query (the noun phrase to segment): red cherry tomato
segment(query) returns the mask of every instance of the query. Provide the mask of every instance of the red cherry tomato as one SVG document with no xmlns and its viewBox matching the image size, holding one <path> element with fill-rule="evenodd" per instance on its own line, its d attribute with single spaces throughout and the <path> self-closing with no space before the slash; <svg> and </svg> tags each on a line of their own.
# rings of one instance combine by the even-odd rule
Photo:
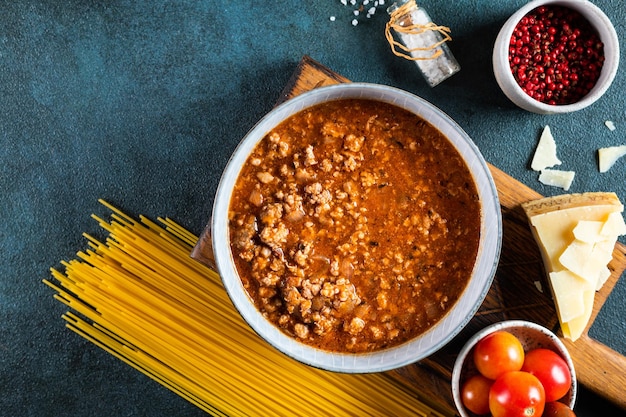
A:
<svg viewBox="0 0 626 417">
<path fill-rule="evenodd" d="M 478 370 L 483 376 L 494 380 L 499 376 L 507 372 L 520 370 L 524 361 L 524 350 L 519 339 L 509 332 L 503 331 L 497 331 L 486 336 L 477 343 L 474 349 L 473 359 Z"/>
<path fill-rule="evenodd" d="M 576 417 L 575 412 L 565 404 L 558 402 L 546 402 L 544 410 L 543 417 Z"/>
<path fill-rule="evenodd" d="M 490 410 L 489 407 L 489 395 L 490 389 L 494 381 L 487 378 L 479 374 L 476 374 L 468 379 L 463 385 L 461 395 L 464 406 L 469 410 L 478 415 L 488 414 Z"/>
<path fill-rule="evenodd" d="M 490 408 L 493 417 L 541 417 L 544 410 L 545 404 L 545 393 L 540 381 L 533 375 L 529 373 L 520 371 L 512 371 L 502 375 L 495 381 L 490 390 L 489 400 Z"/>
<path fill-rule="evenodd" d="M 542 384 L 545 390 L 546 402 L 553 402 L 558 400 L 565 396 L 569 390 L 571 385 L 571 375 L 566 362 L 560 355 L 553 351 L 547 349 L 539 348 L 527 352 L 525 358 L 524 363 L 521 370 L 528 372 L 536 376 Z"/>
</svg>

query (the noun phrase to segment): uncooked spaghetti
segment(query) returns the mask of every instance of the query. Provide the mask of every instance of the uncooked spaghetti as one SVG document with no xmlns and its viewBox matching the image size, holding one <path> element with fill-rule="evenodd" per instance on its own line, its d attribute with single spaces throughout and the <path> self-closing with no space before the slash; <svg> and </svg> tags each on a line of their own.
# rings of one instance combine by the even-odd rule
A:
<svg viewBox="0 0 626 417">
<path fill-rule="evenodd" d="M 110 222 L 93 216 L 109 234 L 104 243 L 88 235 L 89 249 L 77 254 L 77 259 L 62 263 L 65 272 L 52 268 L 53 279 L 43 281 L 57 292 L 54 297 L 72 309 L 62 316 L 69 328 L 212 415 L 221 416 L 260 415 L 267 416 L 316 415 L 340 416 L 347 415 L 388 415 L 443 416 L 449 414 L 421 396 L 420 392 L 383 374 L 344 374 L 328 372 L 306 366 L 276 351 L 251 330 L 234 309 L 215 272 L 191 258 L 190 253 L 198 238 L 170 219 L 159 219 L 160 225 L 142 216 L 137 222 L 102 200 L 112 213 Z"/>
</svg>

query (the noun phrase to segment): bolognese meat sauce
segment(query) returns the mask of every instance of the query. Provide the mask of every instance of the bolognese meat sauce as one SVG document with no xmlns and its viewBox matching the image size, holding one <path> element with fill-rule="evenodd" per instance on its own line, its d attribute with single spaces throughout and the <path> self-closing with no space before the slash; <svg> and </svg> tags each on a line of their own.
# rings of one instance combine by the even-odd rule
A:
<svg viewBox="0 0 626 417">
<path fill-rule="evenodd" d="M 249 295 L 263 315 L 286 333 L 305 343 L 321 349 L 339 352 L 368 352 L 398 345 L 426 331 L 444 316 L 465 289 L 474 266 L 480 237 L 480 204 L 476 187 L 468 168 L 455 148 L 444 135 L 422 118 L 391 104 L 359 99 L 344 99 L 314 106 L 290 117 L 263 138 L 245 163 L 235 186 L 229 213 L 231 247 L 240 277 Z"/>
</svg>

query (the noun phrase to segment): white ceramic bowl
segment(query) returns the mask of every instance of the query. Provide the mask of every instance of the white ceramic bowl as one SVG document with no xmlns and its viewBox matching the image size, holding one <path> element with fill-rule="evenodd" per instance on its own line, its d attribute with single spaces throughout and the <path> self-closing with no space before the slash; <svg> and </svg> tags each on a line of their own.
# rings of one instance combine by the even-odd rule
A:
<svg viewBox="0 0 626 417">
<path fill-rule="evenodd" d="M 529 2 L 512 15 L 505 23 L 501 29 L 496 39 L 493 52 L 493 70 L 497 82 L 506 96 L 519 107 L 528 111 L 541 114 L 549 114 L 566 113 L 580 110 L 594 103 L 604 94 L 611 84 L 616 74 L 619 64 L 620 55 L 618 38 L 614 27 L 609 19 L 602 10 L 587 0 L 535 0 Z M 527 14 L 534 9 L 543 5 L 557 5 L 567 7 L 577 11 L 583 15 L 597 31 L 604 45 L 605 61 L 599 78 L 593 89 L 584 97 L 576 103 L 565 105 L 551 105 L 540 102 L 527 95 L 518 84 L 514 78 L 509 65 L 509 46 L 511 36 L 518 22 Z"/>
<path fill-rule="evenodd" d="M 568 405 L 573 410 L 577 393 L 577 384 L 574 366 L 570 355 L 563 343 L 555 334 L 546 328 L 535 323 L 521 320 L 511 320 L 496 323 L 485 328 L 478 332 L 464 345 L 456 359 L 452 375 L 452 391 L 455 404 L 461 417 L 477 417 L 463 406 L 461 395 L 461 387 L 466 379 L 478 373 L 473 362 L 473 349 L 478 342 L 487 335 L 497 331 L 508 331 L 519 339 L 526 352 L 538 348 L 544 348 L 552 350 L 559 354 L 567 363 L 572 379 L 570 390 L 561 401 Z"/>
<path fill-rule="evenodd" d="M 488 167 L 477 148 L 468 136 L 454 121 L 441 111 L 422 99 L 402 90 L 380 85 L 360 83 L 349 83 L 315 89 L 296 97 L 277 107 L 258 122 L 247 134 L 234 152 L 223 173 L 214 202 L 212 221 L 212 239 L 216 264 L 224 285 L 233 303 L 247 323 L 265 340 L 287 355 L 309 365 L 328 370 L 351 373 L 378 372 L 400 367 L 419 360 L 435 352 L 453 338 L 470 320 L 481 304 L 489 289 L 495 273 L 500 253 L 502 230 L 500 206 L 495 186 Z M 472 277 L 466 289 L 449 313 L 431 329 L 419 337 L 396 347 L 372 353 L 360 354 L 343 354 L 320 350 L 298 342 L 267 321 L 257 309 L 244 289 L 234 264 L 229 242 L 228 210 L 233 188 L 242 166 L 257 143 L 272 129 L 288 117 L 304 109 L 320 103 L 343 98 L 365 98 L 390 103 L 410 111 L 427 120 L 449 138 L 464 158 L 471 171 L 479 191 L 482 208 L 481 237 L 478 256 Z"/>
</svg>

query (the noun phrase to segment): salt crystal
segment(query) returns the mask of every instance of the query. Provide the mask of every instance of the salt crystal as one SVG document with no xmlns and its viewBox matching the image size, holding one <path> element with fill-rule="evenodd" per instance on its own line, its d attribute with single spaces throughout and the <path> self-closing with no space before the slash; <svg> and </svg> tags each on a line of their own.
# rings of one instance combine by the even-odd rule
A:
<svg viewBox="0 0 626 417">
<path fill-rule="evenodd" d="M 612 121 L 608 120 L 604 122 L 606 126 L 610 131 L 612 131 L 616 130 L 615 124 Z"/>
<path fill-rule="evenodd" d="M 357 19 L 353 19 L 352 22 L 351 22 L 353 26 L 357 26 L 358 25 L 358 21 Z"/>
<path fill-rule="evenodd" d="M 340 1 L 345 7 L 347 4 L 347 0 L 340 0 Z"/>
<path fill-rule="evenodd" d="M 329 20 L 333 22 L 336 20 L 335 16 L 330 16 Z"/>
<path fill-rule="evenodd" d="M 360 11 L 358 10 L 354 10 L 353 13 L 356 17 L 357 16 L 360 14 Z"/>
</svg>

